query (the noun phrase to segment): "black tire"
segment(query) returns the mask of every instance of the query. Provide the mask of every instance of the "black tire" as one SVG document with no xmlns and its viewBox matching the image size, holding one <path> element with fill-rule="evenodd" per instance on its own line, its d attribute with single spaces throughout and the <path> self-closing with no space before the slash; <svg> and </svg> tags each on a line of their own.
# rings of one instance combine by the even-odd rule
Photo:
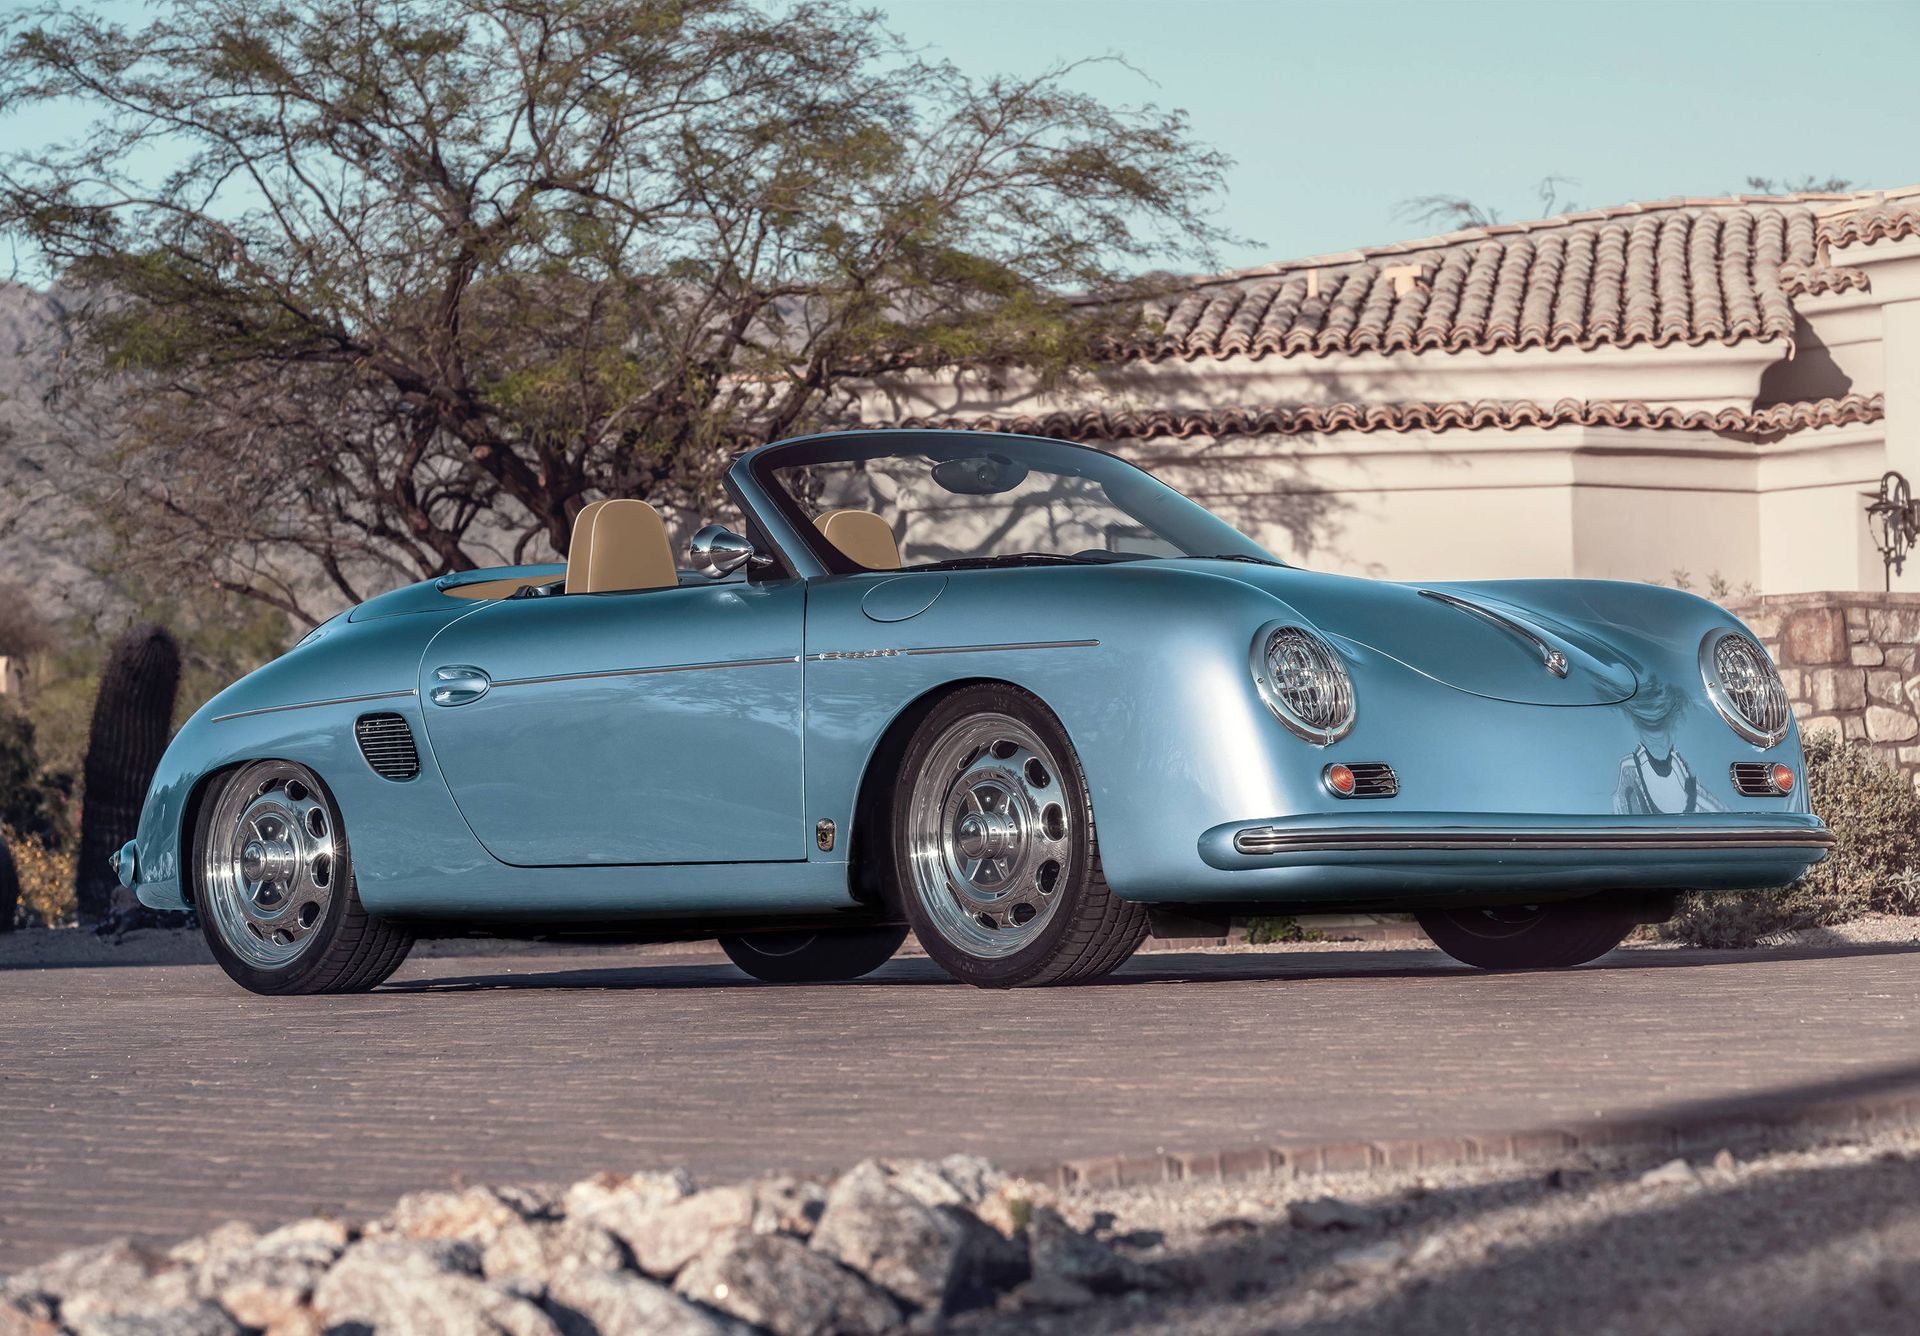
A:
<svg viewBox="0 0 1920 1336">
<path fill-rule="evenodd" d="M 1575 902 L 1537 906 L 1518 906 L 1495 909 L 1453 909 L 1424 911 L 1415 916 L 1422 929 L 1439 948 L 1461 963 L 1492 971 L 1566 968 L 1594 961 L 1618 946 L 1645 916 L 1634 903 L 1591 904 Z"/>
<path fill-rule="evenodd" d="M 866 976 L 892 958 L 906 938 L 908 930 L 904 925 L 875 928 L 802 931 L 719 937 L 719 945 L 735 965 L 750 976 L 770 983 L 816 983 L 846 981 Z"/>
<path fill-rule="evenodd" d="M 345 829 L 336 803 L 317 775 L 300 765 L 282 761 L 257 761 L 241 766 L 218 779 L 200 805 L 187 866 L 202 932 L 215 958 L 233 980 L 252 992 L 269 995 L 365 992 L 387 979 L 403 962 L 414 940 L 411 932 L 367 913 L 359 898 Z M 314 846 L 296 849 L 291 863 L 312 864 L 323 856 L 318 850 L 323 837 L 327 870 L 325 907 L 318 906 L 310 924 L 297 917 L 306 906 L 291 903 L 287 927 L 298 933 L 297 949 L 283 962 L 262 961 L 261 945 L 272 945 L 269 937 L 248 927 L 235 906 L 241 898 L 257 905 L 257 897 L 245 895 L 245 882 L 229 890 L 213 883 L 222 875 L 210 860 L 210 851 L 231 850 L 243 833 L 229 818 L 237 803 L 269 800 L 277 793 L 301 805 L 310 820 L 315 809 L 323 814 Z M 289 878 L 289 902 L 298 898 L 297 878 Z M 242 931 L 252 933 L 253 943 L 237 939 Z"/>
<path fill-rule="evenodd" d="M 985 684 L 958 689 L 933 705 L 902 755 L 890 816 L 894 894 L 927 954 L 960 982 L 991 988 L 1079 983 L 1100 978 L 1124 964 L 1148 932 L 1146 909 L 1116 897 L 1104 877 L 1085 776 L 1065 731 L 1039 698 L 1010 685 Z M 969 911 L 982 904 L 978 882 L 963 876 L 962 841 L 984 852 L 977 865 L 1005 866 L 1004 913 Z M 993 831 L 961 833 L 966 796 L 976 794 L 973 817 L 1000 823 Z M 921 840 L 921 873 L 916 877 L 916 830 Z M 1004 780 L 1005 798 L 993 799 L 993 785 Z"/>
</svg>

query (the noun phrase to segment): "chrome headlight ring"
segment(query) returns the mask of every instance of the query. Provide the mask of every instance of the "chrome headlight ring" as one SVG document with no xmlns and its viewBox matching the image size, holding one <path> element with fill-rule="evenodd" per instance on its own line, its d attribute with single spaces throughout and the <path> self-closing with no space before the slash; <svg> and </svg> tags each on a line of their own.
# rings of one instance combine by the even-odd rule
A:
<svg viewBox="0 0 1920 1336">
<path fill-rule="evenodd" d="M 1705 633 L 1697 656 L 1703 683 L 1715 710 L 1738 735 L 1757 748 L 1770 748 L 1784 739 L 1792 722 L 1791 706 L 1784 686 L 1767 652 L 1745 632 L 1721 626 Z"/>
<path fill-rule="evenodd" d="M 1316 746 L 1327 746 L 1346 736 L 1354 726 L 1356 712 L 1354 687 L 1341 656 L 1321 633 L 1295 622 L 1275 621 L 1263 625 L 1251 640 L 1250 665 L 1257 692 L 1274 715 L 1293 733 Z"/>
</svg>

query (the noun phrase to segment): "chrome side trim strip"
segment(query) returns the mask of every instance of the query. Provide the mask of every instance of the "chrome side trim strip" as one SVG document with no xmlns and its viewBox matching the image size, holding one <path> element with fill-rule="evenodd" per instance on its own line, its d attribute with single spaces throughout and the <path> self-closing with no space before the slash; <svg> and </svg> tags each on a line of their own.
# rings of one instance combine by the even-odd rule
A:
<svg viewBox="0 0 1920 1336">
<path fill-rule="evenodd" d="M 799 656 L 641 667 L 496 680 L 491 683 L 493 689 L 571 681 L 577 681 L 662 674 L 791 664 L 799 662 Z"/>
<path fill-rule="evenodd" d="M 1462 597 L 1433 589 L 1420 589 L 1420 595 L 1479 617 L 1527 643 L 1541 658 L 1542 666 L 1556 677 L 1565 678 L 1570 668 L 1565 655 L 1534 631 L 1513 619 Z"/>
<path fill-rule="evenodd" d="M 1101 642 L 1096 639 L 1080 640 L 906 648 L 887 648 L 866 650 L 828 651 L 806 655 L 808 662 L 878 659 L 911 656 L 1098 647 Z"/>
<path fill-rule="evenodd" d="M 1584 831 L 1580 830 L 1289 830 L 1259 826 L 1238 832 L 1233 841 L 1237 853 L 1264 854 L 1368 851 L 1551 850 L 1730 850 L 1760 848 L 1832 848 L 1835 838 L 1827 831 L 1801 828 L 1717 829 L 1694 833 L 1657 830 Z"/>
<path fill-rule="evenodd" d="M 208 722 L 215 723 L 242 718 L 294 710 L 413 697 L 417 694 L 413 688 L 404 690 L 333 698 L 240 711 L 212 717 Z"/>
<path fill-rule="evenodd" d="M 910 655 L 929 655 L 982 652 L 1036 650 L 1098 647 L 1101 642 L 1096 639 L 970 645 L 912 648 L 905 651 Z"/>
</svg>

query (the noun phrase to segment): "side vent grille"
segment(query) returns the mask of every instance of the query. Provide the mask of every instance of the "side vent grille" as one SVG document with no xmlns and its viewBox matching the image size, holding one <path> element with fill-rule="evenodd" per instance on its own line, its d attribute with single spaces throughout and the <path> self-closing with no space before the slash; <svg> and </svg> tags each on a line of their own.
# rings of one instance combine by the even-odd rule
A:
<svg viewBox="0 0 1920 1336">
<path fill-rule="evenodd" d="M 1785 791 L 1775 784 L 1773 776 L 1774 765 L 1764 762 L 1736 762 L 1731 765 L 1730 770 L 1732 781 L 1737 792 L 1747 797 L 1769 797 L 1782 796 Z"/>
<path fill-rule="evenodd" d="M 1375 763 L 1355 762 L 1348 765 L 1355 778 L 1355 787 L 1351 796 L 1357 798 L 1389 798 L 1399 795 L 1397 776 L 1390 764 L 1382 762 Z"/>
<path fill-rule="evenodd" d="M 361 716 L 355 723 L 355 735 L 362 754 L 371 768 L 384 778 L 394 781 L 409 781 L 419 774 L 420 764 L 414 739 L 407 721 L 398 713 L 375 713 Z"/>
</svg>

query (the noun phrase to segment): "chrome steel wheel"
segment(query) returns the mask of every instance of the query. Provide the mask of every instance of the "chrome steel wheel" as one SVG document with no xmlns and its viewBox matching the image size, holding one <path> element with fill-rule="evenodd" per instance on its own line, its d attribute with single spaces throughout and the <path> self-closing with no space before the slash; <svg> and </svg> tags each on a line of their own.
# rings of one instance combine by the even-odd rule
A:
<svg viewBox="0 0 1920 1336">
<path fill-rule="evenodd" d="M 238 772 L 218 797 L 200 853 L 205 913 L 228 948 L 246 964 L 262 970 L 281 969 L 300 957 L 318 939 L 336 892 L 349 873 L 345 845 L 339 840 L 332 811 L 314 774 L 298 764 L 277 760 L 252 763 Z"/>
<path fill-rule="evenodd" d="M 1074 803 L 1061 780 L 1061 762 L 1030 726 L 1006 714 L 981 713 L 962 719 L 940 737 L 915 776 L 907 814 L 907 835 L 913 892 L 934 928 L 951 944 L 975 958 L 995 959 L 1009 956 L 1032 942 L 1050 922 L 1072 874 Z"/>
</svg>

